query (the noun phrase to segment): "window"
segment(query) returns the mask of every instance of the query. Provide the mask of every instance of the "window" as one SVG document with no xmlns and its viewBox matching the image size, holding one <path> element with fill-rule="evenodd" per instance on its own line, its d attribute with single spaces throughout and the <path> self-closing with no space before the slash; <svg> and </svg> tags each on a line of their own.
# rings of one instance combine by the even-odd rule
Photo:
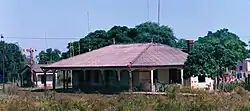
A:
<svg viewBox="0 0 250 111">
<path fill-rule="evenodd" d="M 205 82 L 205 76 L 198 76 L 198 82 Z"/>
<path fill-rule="evenodd" d="M 243 67 L 241 66 L 239 66 L 239 70 L 243 70 Z"/>
</svg>

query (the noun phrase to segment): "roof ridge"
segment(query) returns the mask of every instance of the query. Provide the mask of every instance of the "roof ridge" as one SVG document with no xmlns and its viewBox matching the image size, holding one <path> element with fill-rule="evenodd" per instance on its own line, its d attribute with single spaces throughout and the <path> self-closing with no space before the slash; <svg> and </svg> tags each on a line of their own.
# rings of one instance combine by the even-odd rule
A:
<svg viewBox="0 0 250 111">
<path fill-rule="evenodd" d="M 152 46 L 152 43 L 149 43 L 147 47 L 140 52 L 132 61 L 131 60 L 129 64 L 131 65 L 137 60 L 138 60 L 139 57 L 145 52 L 147 52 L 145 51 L 149 49 L 148 48 Z"/>
</svg>

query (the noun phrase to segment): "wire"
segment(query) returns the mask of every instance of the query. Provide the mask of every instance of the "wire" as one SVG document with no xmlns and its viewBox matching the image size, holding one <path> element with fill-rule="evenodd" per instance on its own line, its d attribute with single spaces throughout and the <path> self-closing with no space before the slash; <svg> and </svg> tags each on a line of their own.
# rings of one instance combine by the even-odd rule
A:
<svg viewBox="0 0 250 111">
<path fill-rule="evenodd" d="M 42 40 L 46 39 L 44 40 L 49 39 L 59 39 L 70 40 L 75 39 L 79 39 L 81 38 L 67 37 L 45 37 L 47 38 L 41 37 L 6 37 L 6 36 L 3 38 L 8 39 L 38 39 L 39 40 L 44 39 Z"/>
</svg>

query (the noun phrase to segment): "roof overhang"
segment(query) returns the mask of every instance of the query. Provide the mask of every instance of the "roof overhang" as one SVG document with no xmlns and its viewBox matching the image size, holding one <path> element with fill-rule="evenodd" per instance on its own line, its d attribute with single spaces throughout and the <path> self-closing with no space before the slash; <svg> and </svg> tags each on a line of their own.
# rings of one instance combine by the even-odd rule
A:
<svg viewBox="0 0 250 111">
<path fill-rule="evenodd" d="M 117 68 L 126 69 L 130 68 L 127 66 L 76 66 L 78 67 L 74 66 L 65 67 L 67 66 L 63 67 L 40 67 L 44 70 L 77 70 L 92 69 L 112 69 Z M 137 66 L 133 66 L 132 64 L 131 68 L 133 69 L 133 68 L 137 69 L 150 68 L 184 68 L 184 65 L 147 65 L 141 66 L 143 65 L 139 66 L 139 65 Z"/>
</svg>

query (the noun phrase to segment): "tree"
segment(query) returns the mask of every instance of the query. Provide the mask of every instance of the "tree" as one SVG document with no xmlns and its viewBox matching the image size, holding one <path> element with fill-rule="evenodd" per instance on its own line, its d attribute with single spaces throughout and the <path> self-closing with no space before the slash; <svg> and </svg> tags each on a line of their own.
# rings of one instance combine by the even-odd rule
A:
<svg viewBox="0 0 250 111">
<path fill-rule="evenodd" d="M 148 42 L 152 42 L 165 44 L 167 45 L 176 47 L 176 43 L 177 39 L 174 35 L 173 30 L 169 27 L 164 25 L 160 25 L 156 23 L 152 22 L 146 22 L 136 26 L 137 32 L 138 30 L 138 36 L 135 38 L 135 42 L 141 43 Z"/>
<path fill-rule="evenodd" d="M 41 64 L 46 64 L 56 62 L 60 60 L 61 56 L 61 51 L 57 49 L 52 50 L 54 49 L 50 48 L 47 48 L 49 49 L 46 49 L 46 51 L 43 51 L 39 52 L 38 57 L 38 63 Z"/>
<path fill-rule="evenodd" d="M 178 41 L 177 39 L 176 47 L 182 49 L 187 49 L 187 40 L 183 39 L 179 39 Z"/>
<path fill-rule="evenodd" d="M 109 31 L 107 31 L 108 36 L 109 44 L 112 44 L 113 41 L 110 40 L 114 39 L 115 41 L 115 43 L 131 43 L 133 42 L 133 38 L 132 40 L 133 36 L 132 34 L 133 33 L 129 32 L 134 30 L 130 30 L 128 27 L 124 26 L 116 26 L 112 27 Z M 135 33 L 137 33 L 136 30 Z"/>
<path fill-rule="evenodd" d="M 177 46 L 177 40 L 175 36 L 174 35 L 173 31 L 170 27 L 162 25 L 161 26 L 156 23 L 152 22 L 147 22 L 136 26 L 135 28 L 129 28 L 126 26 L 114 26 L 109 30 L 108 31 L 102 30 L 97 30 L 88 34 L 88 35 L 78 41 L 72 42 L 73 43 L 68 43 L 68 47 L 67 45 L 68 51 L 63 53 L 62 54 L 62 59 L 63 59 L 76 55 L 80 54 L 78 53 L 83 53 L 100 48 L 106 46 L 113 44 L 114 42 L 117 44 L 138 43 L 152 42 L 152 41 L 156 43 L 160 43 L 172 46 Z M 80 52 L 79 51 L 80 48 Z"/>
<path fill-rule="evenodd" d="M 245 47 L 248 45 L 242 41 L 241 41 L 237 35 L 228 31 L 228 29 L 222 29 L 212 33 L 214 32 L 208 32 L 207 36 L 201 37 L 194 43 L 194 47 L 192 51 L 189 54 L 186 62 L 185 63 L 185 77 L 188 77 L 202 75 L 209 77 L 215 78 L 216 77 L 221 76 L 222 73 L 226 71 L 226 68 L 233 68 L 237 63 L 238 62 L 243 60 L 247 57 L 248 53 Z"/>
<path fill-rule="evenodd" d="M 3 63 L 2 59 L 3 55 L 3 50 L 4 52 L 4 63 L 5 67 L 4 70 L 5 78 L 5 82 L 8 78 L 8 80 L 11 80 L 13 76 L 16 77 L 17 77 L 17 72 L 22 68 L 24 67 L 26 63 L 25 56 L 22 52 L 18 45 L 12 43 L 8 43 L 0 42 L 0 58 L 1 56 L 0 63 L 0 71 L 1 79 L 0 81 L 2 81 L 3 64 L 1 63 Z"/>
</svg>

